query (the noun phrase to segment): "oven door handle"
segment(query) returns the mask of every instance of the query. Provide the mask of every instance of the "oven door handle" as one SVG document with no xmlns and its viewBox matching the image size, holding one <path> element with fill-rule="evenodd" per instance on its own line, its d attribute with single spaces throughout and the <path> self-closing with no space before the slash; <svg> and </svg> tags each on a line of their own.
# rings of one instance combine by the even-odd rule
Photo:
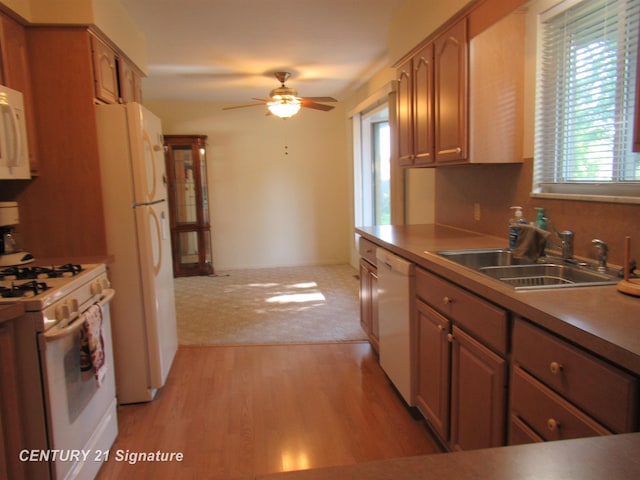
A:
<svg viewBox="0 0 640 480">
<path fill-rule="evenodd" d="M 83 325 L 86 314 L 83 312 L 74 322 L 63 328 L 58 330 L 45 332 L 44 336 L 47 341 L 54 341 L 72 334 L 79 330 Z M 105 305 L 111 301 L 115 294 L 115 290 L 111 289 L 105 289 L 100 300 L 94 304 L 102 308 Z"/>
</svg>

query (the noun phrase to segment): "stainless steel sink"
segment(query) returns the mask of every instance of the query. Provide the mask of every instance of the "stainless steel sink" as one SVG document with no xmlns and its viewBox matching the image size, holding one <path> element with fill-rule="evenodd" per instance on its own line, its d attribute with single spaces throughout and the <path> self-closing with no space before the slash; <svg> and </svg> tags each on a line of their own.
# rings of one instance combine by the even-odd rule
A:
<svg viewBox="0 0 640 480">
<path fill-rule="evenodd" d="M 461 265 L 478 271 L 494 279 L 499 280 L 513 287 L 517 290 L 525 290 L 549 288 L 560 288 L 586 286 L 608 285 L 617 283 L 619 280 L 616 276 L 598 272 L 588 266 L 582 265 L 550 263 L 520 264 L 518 259 L 514 259 L 509 249 L 470 249 L 466 250 L 448 250 L 436 252 L 437 254 Z"/>
<path fill-rule="evenodd" d="M 503 266 L 512 265 L 513 261 L 510 249 L 471 249 L 469 250 L 449 250 L 436 252 L 437 254 L 457 263 L 464 266 L 475 269 L 480 269 L 484 267 Z"/>
<path fill-rule="evenodd" d="M 617 283 L 618 279 L 612 276 L 582 267 L 570 265 L 548 264 L 535 264 L 531 265 L 522 265 L 500 266 L 483 267 L 478 270 L 493 278 L 497 279 L 514 287 L 518 290 L 524 289 L 548 288 L 606 285 Z"/>
</svg>

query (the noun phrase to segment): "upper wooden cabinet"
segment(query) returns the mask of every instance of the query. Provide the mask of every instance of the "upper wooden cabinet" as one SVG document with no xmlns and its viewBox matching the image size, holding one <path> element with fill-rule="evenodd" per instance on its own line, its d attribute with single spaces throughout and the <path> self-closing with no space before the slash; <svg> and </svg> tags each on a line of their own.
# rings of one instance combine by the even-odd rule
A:
<svg viewBox="0 0 640 480">
<path fill-rule="evenodd" d="M 522 161 L 524 106 L 524 14 L 515 10 L 523 0 L 509 0 L 501 2 L 486 0 L 476 3 L 473 7 L 445 25 L 418 47 L 397 66 L 397 124 L 396 133 L 399 165 L 406 167 L 441 166 L 474 163 L 510 163 Z"/>
<path fill-rule="evenodd" d="M 468 94 L 467 85 L 468 51 L 466 19 L 462 19 L 451 27 L 434 41 L 434 48 L 435 80 L 434 84 L 435 92 L 434 98 L 435 112 L 435 159 L 437 163 L 461 162 L 467 158 L 468 148 L 468 129 L 467 108 Z"/>
<path fill-rule="evenodd" d="M 95 93 L 96 98 L 107 103 L 117 103 L 119 98 L 118 89 L 118 81 L 116 65 L 116 57 L 115 52 L 95 36 L 91 36 L 91 42 L 93 69 L 94 73 Z"/>
<path fill-rule="evenodd" d="M 137 102 L 142 102 L 142 98 L 141 77 L 128 61 L 120 56 L 117 60 L 119 84 L 120 102 L 125 103 L 134 101 Z"/>
<path fill-rule="evenodd" d="M 414 56 L 399 66 L 396 72 L 397 90 L 397 131 L 399 162 L 401 166 L 424 166 L 432 164 L 434 159 L 433 86 L 434 79 L 433 66 L 433 44 L 428 44 Z"/>
<path fill-rule="evenodd" d="M 477 163 L 508 163 L 521 162 L 523 158 L 524 118 L 525 18 L 524 11 L 515 11 L 480 33 L 470 40 L 469 131 L 469 161 Z"/>
<path fill-rule="evenodd" d="M 142 102 L 141 77 L 133 65 L 126 59 L 118 54 L 110 47 L 95 36 L 91 36 L 91 45 L 96 99 L 106 103 L 127 103 L 133 101 Z"/>
<path fill-rule="evenodd" d="M 438 163 L 456 162 L 465 159 L 467 154 L 467 70 L 468 60 L 466 34 L 466 20 L 462 19 L 432 42 L 425 45 L 414 55 L 398 66 L 396 71 L 397 91 L 397 126 L 398 158 L 400 166 L 411 167 L 432 166 Z"/>
<path fill-rule="evenodd" d="M 396 69 L 396 87 L 397 91 L 396 100 L 396 107 L 397 127 L 396 132 L 398 159 L 401 166 L 413 166 L 414 154 L 413 137 L 414 133 L 413 124 L 413 86 L 412 61 L 410 58 Z"/>
</svg>

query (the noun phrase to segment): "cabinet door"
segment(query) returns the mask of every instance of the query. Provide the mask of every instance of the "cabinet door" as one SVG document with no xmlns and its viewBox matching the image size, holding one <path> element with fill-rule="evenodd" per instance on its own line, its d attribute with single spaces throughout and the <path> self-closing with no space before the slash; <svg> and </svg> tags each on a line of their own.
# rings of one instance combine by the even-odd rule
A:
<svg viewBox="0 0 640 480">
<path fill-rule="evenodd" d="M 109 47 L 93 36 L 91 38 L 94 71 L 95 93 L 96 98 L 108 103 L 118 103 L 118 86 L 116 72 L 116 59 L 115 54 Z"/>
<path fill-rule="evenodd" d="M 435 155 L 437 163 L 450 163 L 459 162 L 467 158 L 468 143 L 467 94 L 468 47 L 467 45 L 466 20 L 462 19 L 435 40 L 435 133 Z"/>
<path fill-rule="evenodd" d="M 447 338 L 449 331 L 449 321 L 420 300 L 416 300 L 417 307 L 418 357 L 416 400 L 417 405 L 432 427 L 443 441 L 447 442 L 449 433 L 449 397 L 450 345 Z"/>
<path fill-rule="evenodd" d="M 505 444 L 506 388 L 507 383 L 506 361 L 454 325 L 452 341 L 451 402 L 451 434 L 450 445 L 453 450 L 468 450 L 501 446 Z"/>
<path fill-rule="evenodd" d="M 140 87 L 140 78 L 138 74 L 126 60 L 122 58 L 118 59 L 119 87 L 120 98 L 123 103 L 134 102 L 142 102 Z"/>
<path fill-rule="evenodd" d="M 414 153 L 414 165 L 428 165 L 434 162 L 434 127 L 433 116 L 434 108 L 433 101 L 434 93 L 433 44 L 429 44 L 413 58 L 413 91 Z"/>
<path fill-rule="evenodd" d="M 361 325 L 363 329 L 368 335 L 370 343 L 375 351 L 379 352 L 379 338 L 378 325 L 377 302 L 377 269 L 365 260 L 361 258 L 360 263 L 360 313 Z"/>
<path fill-rule="evenodd" d="M 414 153 L 413 146 L 413 103 L 412 96 L 413 92 L 412 71 L 412 61 L 408 60 L 397 69 L 396 77 L 397 83 L 396 111 L 397 119 L 397 132 L 396 132 L 398 155 L 398 161 L 401 166 L 409 166 L 413 165 L 413 157 Z"/>
</svg>

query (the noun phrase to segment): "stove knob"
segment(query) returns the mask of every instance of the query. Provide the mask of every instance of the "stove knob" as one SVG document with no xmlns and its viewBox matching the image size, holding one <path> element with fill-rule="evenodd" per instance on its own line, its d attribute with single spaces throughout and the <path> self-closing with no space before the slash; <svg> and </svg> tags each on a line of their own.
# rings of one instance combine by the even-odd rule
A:
<svg viewBox="0 0 640 480">
<path fill-rule="evenodd" d="M 102 291 L 103 289 L 101 283 L 98 281 L 96 281 L 91 284 L 90 289 L 92 295 L 99 295 Z"/>
<path fill-rule="evenodd" d="M 75 298 L 71 298 L 67 300 L 67 303 L 69 310 L 71 316 L 75 316 L 77 315 L 79 311 L 79 307 L 78 300 Z"/>
<path fill-rule="evenodd" d="M 55 316 L 56 320 L 60 322 L 64 320 L 66 320 L 70 318 L 70 313 L 69 306 L 65 303 L 66 304 L 59 305 L 56 307 L 55 312 Z"/>
</svg>

